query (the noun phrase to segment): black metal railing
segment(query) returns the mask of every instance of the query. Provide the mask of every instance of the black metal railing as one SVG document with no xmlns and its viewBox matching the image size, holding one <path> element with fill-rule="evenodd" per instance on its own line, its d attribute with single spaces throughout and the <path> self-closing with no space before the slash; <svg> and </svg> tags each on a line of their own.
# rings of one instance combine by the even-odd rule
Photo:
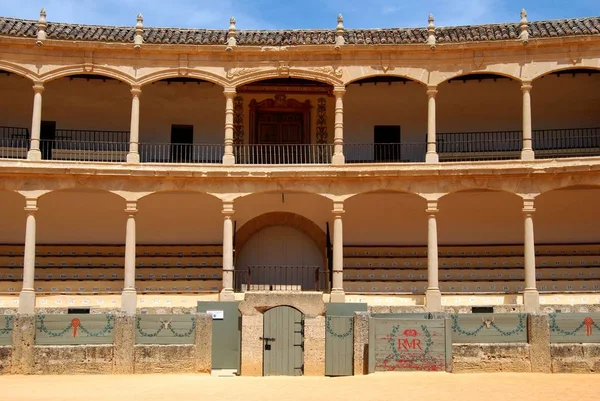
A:
<svg viewBox="0 0 600 401">
<path fill-rule="evenodd" d="M 64 129 L 55 129 L 55 139 L 58 140 L 82 142 L 91 142 L 114 143 L 129 143 L 129 139 L 130 135 L 129 131 L 119 131 L 97 130 L 86 130 Z"/>
<path fill-rule="evenodd" d="M 521 154 L 522 146 L 522 135 L 521 131 L 497 131 L 495 132 L 479 132 L 457 133 L 440 133 L 436 135 L 436 146 L 440 161 L 466 161 L 489 160 L 498 160 L 519 159 Z"/>
<path fill-rule="evenodd" d="M 600 128 L 578 128 L 574 129 L 537 130 L 533 131 L 533 147 L 536 158 L 556 158 L 567 157 L 590 156 L 596 156 L 600 155 Z"/>
<path fill-rule="evenodd" d="M 28 128 L 0 126 L 0 158 L 7 159 L 23 159 L 27 158 L 27 152 L 30 146 L 29 133 Z"/>
<path fill-rule="evenodd" d="M 248 266 L 244 269 L 234 270 L 235 288 L 237 292 L 262 291 L 329 291 L 329 285 L 328 272 L 323 270 L 317 266 L 293 266 L 262 265 L 258 266 Z"/>
<path fill-rule="evenodd" d="M 42 155 L 42 159 L 47 160 L 78 161 L 97 162 L 125 162 L 127 157 L 129 143 L 119 142 L 78 141 L 57 139 L 53 140 L 40 140 L 40 150 Z"/>
<path fill-rule="evenodd" d="M 143 163 L 204 163 L 217 164 L 222 162 L 224 148 L 222 144 L 183 144 L 161 143 L 140 143 L 139 147 L 140 161 Z"/>
<path fill-rule="evenodd" d="M 415 143 L 383 143 L 379 144 L 357 143 L 348 143 L 344 144 L 344 154 L 346 163 L 396 163 L 419 162 L 425 162 L 426 142 L 417 142 Z"/>
<path fill-rule="evenodd" d="M 296 145 L 288 144 L 250 144 L 246 145 L 236 145 L 234 149 L 236 164 L 330 164 L 333 154 L 333 144 L 300 144 Z"/>
</svg>

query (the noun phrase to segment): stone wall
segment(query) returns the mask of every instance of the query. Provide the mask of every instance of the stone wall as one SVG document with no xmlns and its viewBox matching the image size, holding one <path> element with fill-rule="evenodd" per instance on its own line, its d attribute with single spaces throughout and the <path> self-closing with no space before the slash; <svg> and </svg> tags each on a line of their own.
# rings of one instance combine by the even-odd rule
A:
<svg viewBox="0 0 600 401">
<path fill-rule="evenodd" d="M 11 372 L 12 364 L 12 346 L 0 346 L 0 374 L 6 374 Z"/>
<path fill-rule="evenodd" d="M 552 373 L 600 373 L 600 344 L 551 344 L 550 349 L 552 364 Z"/>
<path fill-rule="evenodd" d="M 529 344 L 453 344 L 453 372 L 457 373 L 468 372 L 531 372 L 531 364 Z"/>
<path fill-rule="evenodd" d="M 134 352 L 134 373 L 191 373 L 195 372 L 196 364 L 196 345 L 136 345 Z"/>
<path fill-rule="evenodd" d="M 112 374 L 114 365 L 114 345 L 74 345 L 72 346 L 35 346 L 33 350 L 34 355 L 32 373 L 37 374 Z"/>
</svg>

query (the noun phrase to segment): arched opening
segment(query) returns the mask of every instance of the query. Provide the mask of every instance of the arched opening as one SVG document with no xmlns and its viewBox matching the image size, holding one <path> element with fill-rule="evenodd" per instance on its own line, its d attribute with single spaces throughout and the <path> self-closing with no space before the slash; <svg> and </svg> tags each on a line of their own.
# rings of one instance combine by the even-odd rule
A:
<svg viewBox="0 0 600 401">
<path fill-rule="evenodd" d="M 124 212 L 125 202 L 123 198 L 109 192 L 90 188 L 74 188 L 50 192 L 40 197 L 38 203 L 39 210 L 36 214 L 37 232 L 35 283 L 36 292 L 50 294 L 103 294 L 118 293 L 123 289 L 124 271 L 124 249 L 126 216 Z"/>
<path fill-rule="evenodd" d="M 304 314 L 299 310 L 291 306 L 285 305 L 281 305 L 269 309 L 264 312 L 263 319 L 263 339 L 264 343 L 263 352 L 263 376 L 281 375 L 292 376 L 301 376 L 304 372 L 304 335 L 305 331 L 304 324 Z"/>
<path fill-rule="evenodd" d="M 235 201 L 235 224 L 237 228 L 235 236 L 235 262 L 237 290 L 241 291 L 253 289 L 272 290 L 327 290 L 329 281 L 329 254 L 328 227 L 331 215 L 331 201 L 316 194 L 289 192 L 252 194 Z"/>
<path fill-rule="evenodd" d="M 27 78 L 11 72 L 0 70 L 0 86 L 2 89 L 2 96 L 0 96 L 0 108 L 2 112 L 0 115 L 0 158 L 7 159 L 23 159 L 27 157 L 27 151 L 29 146 L 33 94 L 32 88 L 33 82 Z"/>
<path fill-rule="evenodd" d="M 16 192 L 4 190 L 0 190 L 0 207 L 3 212 L 2 223 L 0 230 L 0 295 L 15 295 L 21 290 L 22 286 L 24 243 L 25 236 L 26 216 L 24 209 L 25 203 L 23 196 Z"/>
<path fill-rule="evenodd" d="M 600 216 L 595 212 L 600 196 L 600 186 L 571 186 L 543 193 L 535 199 L 536 211 L 533 215 L 536 247 L 536 274 L 538 281 L 538 288 L 541 293 L 573 292 L 569 297 L 574 299 L 570 303 L 586 303 L 578 293 L 597 292 L 600 288 L 600 235 L 597 230 L 600 225 Z"/>
<path fill-rule="evenodd" d="M 436 218 L 438 227 L 439 279 L 442 293 L 473 294 L 516 294 L 524 289 L 524 249 L 523 218 L 522 214 L 523 202 L 519 196 L 506 192 L 475 188 L 451 193 L 442 197 L 439 201 L 439 212 Z M 514 297 L 509 300 L 495 301 L 499 303 L 517 303 Z"/>
<path fill-rule="evenodd" d="M 179 76 L 161 79 L 143 86 L 140 101 L 140 158 L 142 162 L 163 163 L 221 163 L 223 155 L 225 112 L 225 99 L 222 86 L 197 78 Z"/>
<path fill-rule="evenodd" d="M 440 161 L 490 160 L 519 159 L 522 147 L 522 98 L 519 81 L 507 76 L 486 73 L 484 74 L 468 74 L 453 78 L 438 85 L 438 93 L 436 97 L 436 142 Z"/>
<path fill-rule="evenodd" d="M 598 93 L 600 86 L 600 69 L 577 68 L 552 72 L 534 80 L 532 84 L 532 110 L 533 146 L 536 158 L 548 158 L 590 156 L 600 155 L 600 104 Z"/>
<path fill-rule="evenodd" d="M 400 192 L 379 191 L 355 195 L 345 201 L 343 221 L 344 227 L 344 289 L 347 294 L 387 294 L 410 295 L 423 294 L 427 286 L 427 229 L 426 200 L 414 194 Z"/>
<path fill-rule="evenodd" d="M 218 198 L 204 193 L 179 191 L 153 193 L 140 199 L 138 203 L 138 212 L 136 216 L 137 229 L 136 288 L 143 293 L 164 292 L 189 294 L 194 293 L 216 293 L 221 290 L 223 262 L 222 247 L 223 229 L 222 204 Z"/>
<path fill-rule="evenodd" d="M 52 160 L 115 162 L 125 162 L 128 150 L 131 115 L 131 103 L 130 86 L 123 82 L 107 76 L 95 74 L 74 74 L 47 82 L 43 93 L 41 129 L 40 134 L 40 148 L 43 159 Z"/>
<path fill-rule="evenodd" d="M 385 75 L 363 78 L 347 85 L 344 100 L 344 152 L 347 163 L 399 162 L 421 162 L 425 160 L 427 123 L 427 98 L 425 86 L 418 82 L 405 77 Z"/>
<path fill-rule="evenodd" d="M 332 154 L 331 144 L 333 140 L 334 102 L 331 85 L 317 81 L 290 77 L 265 79 L 245 84 L 237 88 L 238 93 L 234 101 L 234 141 L 236 145 L 236 162 L 244 164 L 297 164 L 330 163 Z"/>
</svg>

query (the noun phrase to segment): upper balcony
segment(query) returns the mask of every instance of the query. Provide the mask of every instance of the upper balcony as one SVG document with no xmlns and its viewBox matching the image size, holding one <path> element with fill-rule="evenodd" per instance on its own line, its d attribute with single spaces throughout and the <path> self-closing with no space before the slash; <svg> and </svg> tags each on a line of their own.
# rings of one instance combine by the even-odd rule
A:
<svg viewBox="0 0 600 401">
<path fill-rule="evenodd" d="M 434 87 L 400 76 L 376 76 L 351 82 L 345 87 L 334 87 L 321 82 L 290 78 L 256 81 L 231 90 L 207 81 L 191 78 L 160 79 L 134 88 L 123 82 L 100 75 L 77 74 L 52 80 L 31 92 L 31 81 L 10 72 L 0 73 L 0 105 L 4 111 L 0 117 L 0 158 L 79 162 L 210 165 L 294 165 L 424 163 L 467 161 L 521 160 L 600 156 L 599 70 L 579 68 L 554 72 L 524 84 L 508 77 L 491 74 L 475 74 L 456 76 Z M 40 115 L 36 118 L 36 101 Z"/>
</svg>

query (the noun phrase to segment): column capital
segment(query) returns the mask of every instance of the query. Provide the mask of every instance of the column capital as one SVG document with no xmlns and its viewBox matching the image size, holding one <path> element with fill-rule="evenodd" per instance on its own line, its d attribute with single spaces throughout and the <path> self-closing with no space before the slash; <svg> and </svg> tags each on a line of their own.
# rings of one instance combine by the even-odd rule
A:
<svg viewBox="0 0 600 401">
<path fill-rule="evenodd" d="M 32 87 L 35 94 L 40 93 L 41 93 L 45 91 L 44 83 L 40 81 L 36 81 Z"/>
<path fill-rule="evenodd" d="M 234 206 L 234 201 L 223 201 L 222 204 L 222 214 L 227 217 L 231 216 L 235 213 Z"/>
<path fill-rule="evenodd" d="M 523 93 L 530 92 L 532 89 L 532 81 L 522 81 L 521 85 L 521 89 Z"/>
<path fill-rule="evenodd" d="M 142 92 L 141 85 L 135 84 L 130 86 L 132 87 L 131 88 L 130 92 L 135 98 L 136 96 L 138 97 L 140 96 Z"/>
<path fill-rule="evenodd" d="M 37 205 L 38 199 L 36 198 L 26 198 L 25 202 L 25 206 L 24 210 L 28 213 L 26 214 L 32 214 L 38 211 L 38 209 Z"/>
<path fill-rule="evenodd" d="M 522 212 L 527 215 L 528 214 L 532 214 L 536 211 L 535 206 L 535 202 L 533 198 L 529 199 L 524 199 L 523 202 L 523 207 Z"/>
<path fill-rule="evenodd" d="M 333 93 L 335 96 L 336 97 L 342 97 L 345 95 L 346 91 L 346 90 L 345 86 L 335 86 L 333 89 Z"/>
<path fill-rule="evenodd" d="M 430 214 L 434 214 L 438 212 L 439 212 L 438 205 L 438 200 L 427 200 L 427 206 L 426 213 Z"/>
<path fill-rule="evenodd" d="M 344 208 L 344 202 L 342 201 L 334 201 L 333 204 L 333 208 L 332 212 L 335 217 L 340 217 L 345 213 Z"/>
<path fill-rule="evenodd" d="M 430 97 L 434 97 L 436 96 L 438 92 L 437 85 L 427 85 L 426 90 L 427 95 Z"/>
<path fill-rule="evenodd" d="M 237 94 L 236 87 L 225 87 L 223 92 L 225 97 L 228 98 L 233 98 Z"/>
<path fill-rule="evenodd" d="M 137 201 L 126 201 L 126 206 L 125 213 L 129 215 L 134 215 L 138 212 L 137 205 Z"/>
</svg>

